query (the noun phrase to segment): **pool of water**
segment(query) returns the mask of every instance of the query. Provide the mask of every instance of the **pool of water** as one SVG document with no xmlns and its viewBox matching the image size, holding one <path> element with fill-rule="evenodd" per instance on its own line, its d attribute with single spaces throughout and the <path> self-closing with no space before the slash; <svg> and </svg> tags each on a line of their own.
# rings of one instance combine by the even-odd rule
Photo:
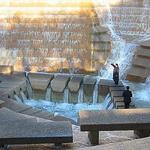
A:
<svg viewBox="0 0 150 150">
<path fill-rule="evenodd" d="M 99 104 L 98 103 L 96 104 L 92 104 L 80 103 L 76 104 L 62 103 L 56 103 L 44 100 L 35 100 L 33 99 L 29 100 L 25 100 L 24 103 L 33 107 L 48 111 L 49 112 L 55 113 L 53 114 L 55 115 L 59 115 L 64 116 L 68 118 L 73 119 L 75 121 L 77 121 L 78 115 L 80 110 L 101 110 L 106 108 L 107 104 L 110 99 L 109 96 L 107 96 L 104 102 Z"/>
</svg>

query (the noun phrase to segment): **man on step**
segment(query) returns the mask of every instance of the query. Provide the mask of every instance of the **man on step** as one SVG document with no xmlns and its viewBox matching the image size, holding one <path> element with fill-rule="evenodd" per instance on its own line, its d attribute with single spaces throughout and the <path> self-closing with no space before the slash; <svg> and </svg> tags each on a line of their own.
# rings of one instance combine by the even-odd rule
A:
<svg viewBox="0 0 150 150">
<path fill-rule="evenodd" d="M 125 109 L 128 109 L 131 101 L 132 93 L 129 89 L 129 86 L 127 86 L 125 91 L 123 92 L 122 96 L 124 97 Z"/>
<path fill-rule="evenodd" d="M 116 85 L 118 85 L 119 81 L 119 65 L 117 64 L 110 64 L 114 67 L 113 72 L 113 79 Z"/>
</svg>

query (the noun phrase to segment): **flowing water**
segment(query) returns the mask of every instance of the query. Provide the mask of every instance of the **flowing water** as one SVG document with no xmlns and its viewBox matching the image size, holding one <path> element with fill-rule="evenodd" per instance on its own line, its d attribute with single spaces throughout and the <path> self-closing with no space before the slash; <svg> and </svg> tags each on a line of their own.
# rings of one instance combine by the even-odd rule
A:
<svg viewBox="0 0 150 150">
<path fill-rule="evenodd" d="M 142 28 L 141 30 L 144 28 L 144 32 L 142 32 L 142 31 L 135 36 L 130 42 L 124 38 L 123 33 L 123 32 L 118 33 L 115 22 L 113 20 L 113 11 L 115 11 L 111 9 L 107 3 L 106 4 L 103 8 L 98 6 L 100 5 L 101 0 L 93 0 L 94 5 L 96 11 L 99 18 L 100 23 L 104 26 L 108 27 L 109 30 L 112 38 L 112 54 L 111 54 L 102 70 L 99 71 L 99 76 L 97 79 L 97 81 L 93 95 L 93 104 L 90 105 L 88 104 L 83 103 L 83 91 L 82 87 L 80 88 L 78 98 L 78 104 L 74 105 L 75 104 L 68 104 L 68 96 L 67 98 L 68 93 L 69 92 L 65 91 L 64 99 L 64 103 L 59 104 L 41 100 L 37 101 L 33 100 L 30 100 L 26 101 L 26 104 L 31 105 L 35 107 L 41 108 L 59 114 L 66 116 L 75 120 L 77 120 L 76 119 L 78 115 L 78 111 L 82 109 L 98 109 L 98 110 L 106 108 L 110 100 L 110 96 L 106 97 L 103 103 L 99 104 L 97 103 L 98 89 L 98 84 L 97 84 L 100 78 L 111 79 L 112 79 L 112 71 L 113 69 L 110 64 L 113 63 L 118 63 L 120 68 L 120 79 L 124 79 L 126 75 L 126 71 L 129 69 L 135 50 L 136 46 L 135 41 L 140 41 L 144 39 L 148 39 L 150 35 L 146 33 L 150 29 L 145 26 L 145 29 L 144 27 L 141 23 Z M 133 91 L 133 99 L 136 106 L 137 107 L 150 107 L 150 98 L 149 100 L 150 92 L 150 80 L 148 79 L 145 83 L 141 84 L 137 84 L 129 82 L 124 80 L 124 84 L 130 86 L 132 91 Z M 142 11 L 141 19 L 144 18 L 144 17 L 149 10 L 149 1 L 144 0 L 144 8 L 133 8 L 135 13 L 136 12 L 141 12 Z M 124 12 L 132 12 L 132 7 L 130 8 L 125 7 L 123 8 L 117 8 L 119 9 L 123 9 Z M 120 25 L 124 26 L 124 27 L 128 28 L 127 25 L 123 24 L 122 25 L 120 21 Z M 129 16 L 131 18 L 135 17 L 134 14 Z M 131 34 L 135 35 L 135 33 L 134 32 L 130 32 L 130 36 Z M 129 35 L 129 32 L 126 33 Z M 108 107 L 111 108 L 112 106 Z M 137 20 L 139 19 L 138 17 Z"/>
</svg>

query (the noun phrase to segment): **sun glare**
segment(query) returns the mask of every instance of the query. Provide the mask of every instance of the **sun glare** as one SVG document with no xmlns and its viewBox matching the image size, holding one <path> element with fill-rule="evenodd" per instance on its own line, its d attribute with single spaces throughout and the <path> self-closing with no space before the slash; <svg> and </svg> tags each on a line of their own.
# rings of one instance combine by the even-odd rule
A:
<svg viewBox="0 0 150 150">
<path fill-rule="evenodd" d="M 120 2 L 120 0 L 101 0 L 97 1 L 99 0 L 93 0 L 96 1 L 98 3 L 99 1 L 100 5 L 102 5 L 107 6 L 116 4 Z"/>
</svg>

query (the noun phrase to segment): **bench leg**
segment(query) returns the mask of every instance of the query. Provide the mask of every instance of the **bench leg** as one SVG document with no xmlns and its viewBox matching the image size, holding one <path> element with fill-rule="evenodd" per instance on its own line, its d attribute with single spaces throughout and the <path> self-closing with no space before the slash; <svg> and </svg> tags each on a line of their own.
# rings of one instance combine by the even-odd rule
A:
<svg viewBox="0 0 150 150">
<path fill-rule="evenodd" d="M 90 141 L 91 145 L 98 145 L 99 143 L 99 131 L 89 131 L 88 133 L 88 137 Z"/>
<path fill-rule="evenodd" d="M 150 134 L 150 130 L 134 130 L 134 134 L 135 134 L 140 138 L 148 137 Z"/>
</svg>

